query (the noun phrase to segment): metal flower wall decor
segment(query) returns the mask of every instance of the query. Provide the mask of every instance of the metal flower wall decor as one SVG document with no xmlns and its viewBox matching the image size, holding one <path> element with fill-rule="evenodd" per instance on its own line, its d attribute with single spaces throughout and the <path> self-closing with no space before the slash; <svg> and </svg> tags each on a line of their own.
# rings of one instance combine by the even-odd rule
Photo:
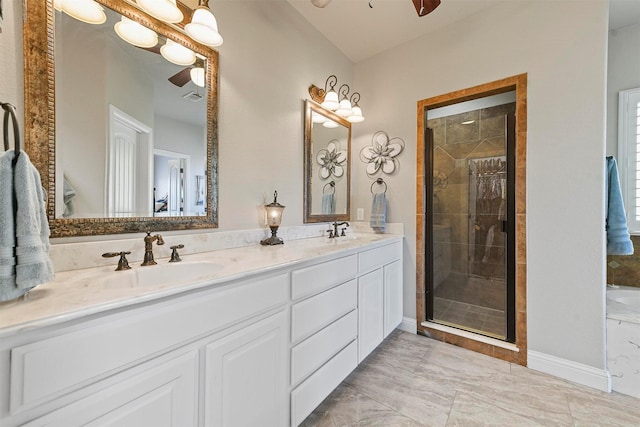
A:
<svg viewBox="0 0 640 427">
<path fill-rule="evenodd" d="M 387 133 L 383 131 L 377 131 L 372 138 L 371 146 L 364 147 L 360 152 L 360 158 L 362 162 L 367 164 L 366 169 L 366 173 L 370 176 L 374 176 L 379 170 L 386 174 L 392 174 L 399 166 L 399 161 L 396 157 L 403 151 L 405 144 L 401 138 L 395 137 L 390 139 Z"/>
<path fill-rule="evenodd" d="M 327 145 L 327 149 L 320 149 L 315 159 L 320 166 L 320 170 L 319 174 L 322 179 L 327 179 L 332 175 L 338 178 L 342 177 L 344 173 L 344 165 L 347 160 L 347 154 L 346 150 L 341 150 L 340 143 L 337 139 L 332 139 Z"/>
</svg>

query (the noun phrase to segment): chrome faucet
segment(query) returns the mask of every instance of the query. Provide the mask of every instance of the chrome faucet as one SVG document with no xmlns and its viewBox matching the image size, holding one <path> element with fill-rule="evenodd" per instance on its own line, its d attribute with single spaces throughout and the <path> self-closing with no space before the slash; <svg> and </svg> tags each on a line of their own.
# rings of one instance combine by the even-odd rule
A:
<svg viewBox="0 0 640 427">
<path fill-rule="evenodd" d="M 143 261 L 142 266 L 146 266 L 153 265 L 157 264 L 154 259 L 153 250 L 153 242 L 156 241 L 158 245 L 163 245 L 164 241 L 161 235 L 159 234 L 152 236 L 150 231 L 147 231 L 147 235 L 144 237 L 145 249 L 144 257 Z"/>
<path fill-rule="evenodd" d="M 345 236 L 345 233 L 346 227 L 349 227 L 349 223 L 345 221 L 344 222 L 340 222 L 334 221 L 331 225 L 333 226 L 333 230 L 327 230 L 329 233 L 329 238 L 332 238 L 340 236 Z M 341 225 L 345 225 L 345 227 L 341 228 L 341 234 L 339 234 L 338 229 L 339 225 L 340 227 Z"/>
</svg>

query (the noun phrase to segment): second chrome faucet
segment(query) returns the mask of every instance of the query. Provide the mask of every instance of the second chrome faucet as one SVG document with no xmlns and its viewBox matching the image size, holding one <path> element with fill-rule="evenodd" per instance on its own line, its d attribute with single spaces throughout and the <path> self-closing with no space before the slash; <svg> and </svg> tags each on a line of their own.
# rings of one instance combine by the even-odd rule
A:
<svg viewBox="0 0 640 427">
<path fill-rule="evenodd" d="M 156 265 L 157 264 L 154 259 L 153 250 L 153 245 L 154 241 L 157 242 L 157 245 L 164 245 L 164 240 L 160 234 L 156 234 L 152 236 L 150 231 L 147 231 L 147 235 L 144 238 L 145 247 L 145 251 L 142 266 Z"/>
</svg>

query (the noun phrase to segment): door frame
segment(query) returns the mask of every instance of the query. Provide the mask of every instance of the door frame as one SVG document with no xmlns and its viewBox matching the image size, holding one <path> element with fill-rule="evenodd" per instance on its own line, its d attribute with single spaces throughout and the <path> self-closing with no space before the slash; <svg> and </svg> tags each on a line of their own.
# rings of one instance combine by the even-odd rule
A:
<svg viewBox="0 0 640 427">
<path fill-rule="evenodd" d="M 416 316 L 418 333 L 504 360 L 526 366 L 527 362 L 526 284 L 526 146 L 527 124 L 527 74 L 525 73 L 492 82 L 417 101 L 417 118 L 416 231 Z M 430 198 L 426 196 L 432 187 L 426 178 L 428 170 L 427 162 L 431 161 L 429 153 L 425 151 L 426 145 L 425 110 L 436 108 L 516 90 L 515 157 L 514 167 L 515 175 L 515 220 L 513 224 L 515 239 L 515 313 L 516 320 L 515 344 L 501 343 L 497 340 L 487 339 L 483 336 L 452 328 L 435 328 L 426 321 L 426 311 L 425 280 L 430 274 L 427 269 L 426 249 L 431 238 L 427 233 L 425 223 Z"/>
</svg>

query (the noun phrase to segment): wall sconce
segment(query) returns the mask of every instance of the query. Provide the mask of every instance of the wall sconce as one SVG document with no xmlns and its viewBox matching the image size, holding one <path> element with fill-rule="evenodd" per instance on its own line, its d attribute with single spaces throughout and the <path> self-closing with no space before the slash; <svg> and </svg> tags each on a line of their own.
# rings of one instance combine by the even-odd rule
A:
<svg viewBox="0 0 640 427">
<path fill-rule="evenodd" d="M 180 23 L 183 19 L 183 14 L 176 4 L 176 0 L 136 0 L 137 4 L 148 14 L 158 19 L 168 23 Z"/>
<path fill-rule="evenodd" d="M 96 25 L 106 22 L 106 15 L 102 6 L 97 3 L 93 0 L 54 0 L 54 8 L 59 11 L 67 13 L 70 16 L 82 22 Z"/>
<path fill-rule="evenodd" d="M 208 4 L 209 0 L 199 0 L 199 5 L 193 13 L 191 21 L 189 24 L 185 25 L 185 30 L 188 35 L 196 41 L 211 47 L 216 47 L 223 44 L 223 39 L 218 30 L 217 20 L 210 10 Z"/>
<path fill-rule="evenodd" d="M 124 16 L 122 16 L 120 21 L 115 24 L 114 27 L 115 32 L 125 41 L 135 46 L 143 48 L 150 48 L 155 46 L 158 42 L 158 37 L 156 33 L 137 22 L 130 19 Z"/>
<path fill-rule="evenodd" d="M 277 202 L 277 191 L 274 191 L 274 201 L 271 203 L 265 206 L 267 217 L 267 223 L 271 230 L 271 235 L 269 238 L 265 239 L 260 242 L 261 245 L 276 245 L 284 243 L 282 239 L 276 236 L 277 231 L 281 223 L 282 215 L 285 206 L 284 206 Z"/>
<path fill-rule="evenodd" d="M 309 93 L 313 101 L 319 103 L 322 107 L 339 115 L 345 118 L 352 123 L 358 123 L 364 121 L 361 108 L 358 104 L 360 97 L 360 93 L 354 92 L 349 99 L 350 87 L 346 84 L 341 85 L 336 92 L 337 78 L 335 75 L 330 75 L 327 79 L 325 83 L 324 89 L 318 87 L 312 84 L 309 88 Z"/>
</svg>

